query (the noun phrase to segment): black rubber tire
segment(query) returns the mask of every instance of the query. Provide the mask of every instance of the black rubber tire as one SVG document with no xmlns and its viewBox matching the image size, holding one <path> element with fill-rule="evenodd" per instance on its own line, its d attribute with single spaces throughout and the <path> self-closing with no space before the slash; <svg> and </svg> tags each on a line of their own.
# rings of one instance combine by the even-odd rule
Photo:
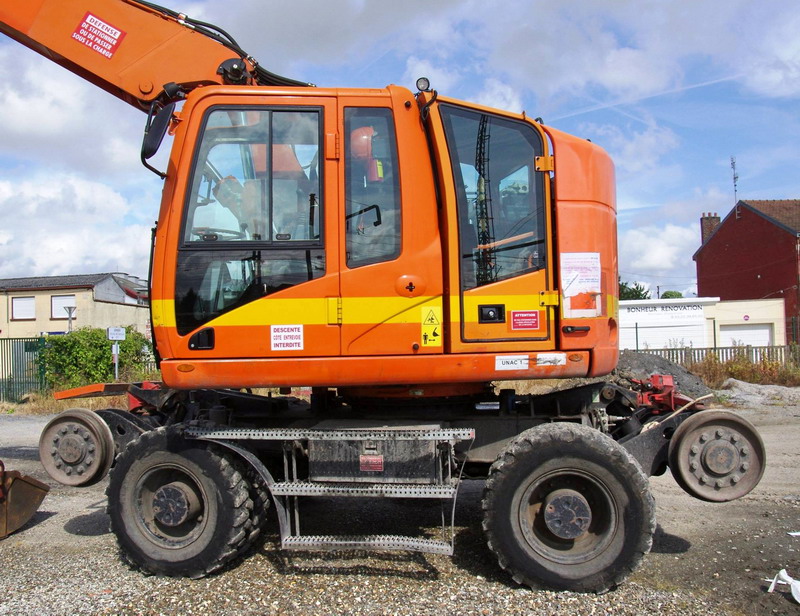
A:
<svg viewBox="0 0 800 616">
<path fill-rule="evenodd" d="M 249 481 L 250 489 L 250 496 L 253 506 L 250 512 L 250 518 L 247 532 L 246 547 L 249 548 L 258 543 L 259 539 L 263 539 L 262 533 L 267 524 L 268 512 L 270 505 L 270 498 L 268 489 L 262 478 L 248 465 L 247 470 L 244 474 Z"/>
<path fill-rule="evenodd" d="M 650 492 L 647 478 L 634 458 L 611 438 L 594 429 L 575 424 L 559 423 L 540 426 L 525 431 L 512 441 L 491 467 L 482 502 L 484 530 L 490 550 L 497 556 L 500 565 L 519 583 L 533 587 L 586 592 L 603 592 L 622 582 L 638 565 L 651 547 L 655 525 L 655 502 Z M 561 489 L 568 489 L 585 497 L 591 512 L 591 521 L 583 534 L 574 539 L 560 539 L 548 527 L 544 517 L 544 499 Z"/>
<path fill-rule="evenodd" d="M 134 567 L 153 574 L 199 578 L 215 571 L 234 558 L 247 546 L 248 530 L 253 504 L 249 494 L 250 486 L 237 467 L 238 463 L 232 455 L 213 445 L 184 438 L 182 425 L 152 429 L 127 446 L 112 470 L 107 491 L 111 529 L 115 534 L 123 556 Z M 175 527 L 160 523 L 153 510 L 154 495 L 159 488 L 175 481 L 190 487 L 197 501 L 197 512 Z"/>
</svg>

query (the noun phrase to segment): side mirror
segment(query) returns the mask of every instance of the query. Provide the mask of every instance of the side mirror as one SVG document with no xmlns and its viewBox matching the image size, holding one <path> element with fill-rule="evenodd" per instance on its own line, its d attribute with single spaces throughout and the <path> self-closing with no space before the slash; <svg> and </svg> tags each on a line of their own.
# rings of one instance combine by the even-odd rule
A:
<svg viewBox="0 0 800 616">
<path fill-rule="evenodd" d="M 156 154 L 166 134 L 176 104 L 174 102 L 162 107 L 158 111 L 154 113 L 156 105 L 151 106 L 146 123 L 142 145 L 141 154 L 141 160 L 144 166 L 160 176 L 162 179 L 166 177 L 166 174 L 154 168 L 146 161 Z"/>
</svg>

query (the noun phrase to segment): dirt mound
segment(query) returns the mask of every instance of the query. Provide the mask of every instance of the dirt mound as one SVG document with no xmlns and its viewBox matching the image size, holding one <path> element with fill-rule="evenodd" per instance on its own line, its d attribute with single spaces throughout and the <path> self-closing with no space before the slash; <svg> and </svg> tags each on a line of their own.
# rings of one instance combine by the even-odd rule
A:
<svg viewBox="0 0 800 616">
<path fill-rule="evenodd" d="M 604 377 L 567 379 L 557 381 L 551 380 L 543 382 L 535 389 L 533 385 L 527 389 L 531 393 L 546 393 L 546 391 L 559 391 L 591 383 L 611 381 L 627 387 L 631 385 L 630 379 L 645 381 L 653 374 L 668 374 L 673 376 L 678 391 L 686 396 L 694 399 L 714 392 L 703 383 L 700 378 L 694 375 L 681 366 L 657 355 L 633 351 L 624 350 L 620 354 L 617 368 L 611 374 Z M 710 399 L 706 403 L 714 401 Z"/>
<path fill-rule="evenodd" d="M 677 391 L 691 398 L 696 398 L 714 392 L 705 385 L 700 378 L 691 373 L 683 367 L 657 355 L 625 350 L 620 353 L 617 369 L 612 373 L 614 380 L 623 379 L 634 379 L 643 380 L 654 374 L 668 374 L 674 376 Z"/>
</svg>

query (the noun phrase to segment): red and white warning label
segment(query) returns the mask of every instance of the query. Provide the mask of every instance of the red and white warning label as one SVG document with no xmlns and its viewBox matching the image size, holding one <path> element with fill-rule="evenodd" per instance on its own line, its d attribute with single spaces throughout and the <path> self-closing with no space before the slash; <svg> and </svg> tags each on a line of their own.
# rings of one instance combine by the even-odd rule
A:
<svg viewBox="0 0 800 616">
<path fill-rule="evenodd" d="M 118 48 L 126 33 L 116 28 L 110 24 L 87 12 L 82 21 L 72 34 L 72 38 L 78 42 L 88 47 L 106 58 L 111 59 Z"/>
<path fill-rule="evenodd" d="M 274 325 L 270 327 L 271 347 L 271 351 L 303 350 L 304 346 L 304 325 L 282 325 L 276 326 Z"/>
<path fill-rule="evenodd" d="M 523 311 L 511 311 L 511 330 L 538 330 L 540 327 L 540 312 L 536 310 L 527 310 Z"/>
<path fill-rule="evenodd" d="M 383 455 L 374 455 L 361 454 L 359 458 L 359 470 L 362 472 L 384 472 L 384 459 Z"/>
</svg>

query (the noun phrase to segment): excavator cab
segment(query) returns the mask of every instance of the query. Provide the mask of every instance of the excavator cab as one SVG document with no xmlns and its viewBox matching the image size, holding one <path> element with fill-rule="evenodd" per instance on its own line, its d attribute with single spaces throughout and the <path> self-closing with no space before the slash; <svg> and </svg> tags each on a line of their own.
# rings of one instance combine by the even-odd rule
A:
<svg viewBox="0 0 800 616">
<path fill-rule="evenodd" d="M 332 387 L 483 383 L 495 380 L 577 377 L 607 373 L 614 366 L 616 296 L 614 211 L 613 168 L 606 153 L 587 141 L 572 140 L 525 117 L 391 85 L 382 91 L 298 88 L 265 96 L 256 89 L 213 87 L 196 89 L 188 96 L 176 122 L 175 145 L 156 240 L 153 279 L 154 330 L 165 380 L 174 386 L 325 386 Z M 555 148 L 565 151 L 555 179 Z M 223 361 L 232 371 L 228 378 L 213 363 Z M 376 355 L 393 365 L 376 366 Z"/>
</svg>

